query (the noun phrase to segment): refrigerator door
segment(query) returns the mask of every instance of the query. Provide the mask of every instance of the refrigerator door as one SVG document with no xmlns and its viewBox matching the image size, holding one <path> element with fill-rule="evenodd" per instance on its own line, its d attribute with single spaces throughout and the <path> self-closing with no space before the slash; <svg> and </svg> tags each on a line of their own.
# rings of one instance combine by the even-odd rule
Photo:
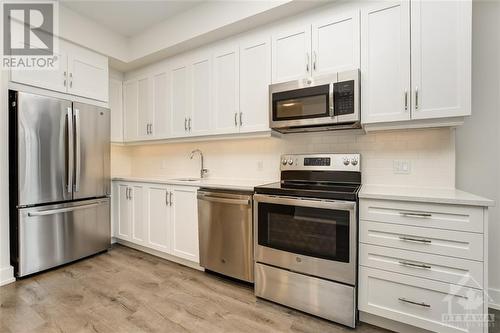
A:
<svg viewBox="0 0 500 333">
<path fill-rule="evenodd" d="M 102 197 L 110 194 L 110 169 L 109 165 L 110 155 L 110 114 L 109 109 L 73 102 L 74 141 L 74 156 L 75 174 L 73 187 L 74 191 L 74 199 L 80 199 Z"/>
<path fill-rule="evenodd" d="M 19 230 L 18 237 L 19 251 L 18 276 L 24 276 L 76 260 L 108 249 L 110 245 L 110 202 L 108 198 L 23 209 L 19 209 Z"/>
<path fill-rule="evenodd" d="M 19 92 L 17 100 L 17 108 L 12 112 L 16 112 L 17 122 L 15 130 L 17 134 L 17 174 L 19 191 L 18 204 L 22 206 L 65 201 L 72 199 L 72 186 L 71 182 L 73 166 L 71 138 L 72 130 L 72 117 L 71 102 L 42 96 Z"/>
</svg>

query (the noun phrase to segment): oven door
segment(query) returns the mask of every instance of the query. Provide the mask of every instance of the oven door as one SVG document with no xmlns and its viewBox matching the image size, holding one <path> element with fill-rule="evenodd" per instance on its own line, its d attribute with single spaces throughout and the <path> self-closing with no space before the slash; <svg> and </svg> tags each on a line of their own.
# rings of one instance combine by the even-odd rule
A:
<svg viewBox="0 0 500 333">
<path fill-rule="evenodd" d="M 352 285 L 356 285 L 357 231 L 356 202 L 306 199 L 255 194 L 254 198 L 255 238 L 255 253 L 256 261 L 297 272 L 319 277 Z"/>
</svg>

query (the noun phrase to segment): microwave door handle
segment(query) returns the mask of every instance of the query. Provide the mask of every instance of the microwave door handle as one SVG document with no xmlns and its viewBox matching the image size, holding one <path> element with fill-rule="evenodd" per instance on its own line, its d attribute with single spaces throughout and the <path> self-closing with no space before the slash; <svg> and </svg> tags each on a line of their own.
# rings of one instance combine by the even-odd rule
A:
<svg viewBox="0 0 500 333">
<path fill-rule="evenodd" d="M 335 118 L 334 109 L 334 83 L 330 83 L 329 92 L 329 113 L 331 118 Z"/>
</svg>

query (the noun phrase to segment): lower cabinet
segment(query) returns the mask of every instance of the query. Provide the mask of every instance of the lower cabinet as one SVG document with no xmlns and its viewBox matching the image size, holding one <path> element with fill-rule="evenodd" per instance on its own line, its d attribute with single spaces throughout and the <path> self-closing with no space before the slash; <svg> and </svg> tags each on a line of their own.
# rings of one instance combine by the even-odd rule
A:
<svg viewBox="0 0 500 333">
<path fill-rule="evenodd" d="M 113 182 L 113 223 L 114 227 L 113 235 L 116 239 L 123 240 L 190 261 L 199 263 L 197 200 L 197 188 L 188 186 L 175 186 L 160 184 L 153 184 L 126 182 Z"/>
</svg>

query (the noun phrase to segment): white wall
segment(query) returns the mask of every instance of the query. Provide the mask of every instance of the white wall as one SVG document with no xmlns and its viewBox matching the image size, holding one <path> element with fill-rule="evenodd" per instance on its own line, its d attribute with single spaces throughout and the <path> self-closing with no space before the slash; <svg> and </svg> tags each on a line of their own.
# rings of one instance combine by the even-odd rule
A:
<svg viewBox="0 0 500 333">
<path fill-rule="evenodd" d="M 500 244 L 500 217 L 499 213 L 500 187 L 500 179 L 499 175 L 500 165 L 500 137 L 499 133 L 500 121 L 500 1 L 473 1 L 472 80 L 472 117 L 466 120 L 465 124 L 456 130 L 456 139 L 457 187 L 464 190 L 493 199 L 497 202 L 497 206 L 490 208 L 489 253 L 489 274 L 490 296 L 500 310 L 500 260 L 498 254 L 498 244 Z"/>
<path fill-rule="evenodd" d="M 453 188 L 455 180 L 454 130 L 446 129 L 433 129 L 371 133 L 366 135 L 354 134 L 347 135 L 337 132 L 291 135 L 281 138 L 269 138 L 149 145 L 114 148 L 114 156 L 119 157 L 122 162 L 130 160 L 131 164 L 130 169 L 122 163 L 119 170 L 113 170 L 114 176 L 121 175 L 170 177 L 197 176 L 199 172 L 199 159 L 189 160 L 189 154 L 193 149 L 200 148 L 205 154 L 206 166 L 209 170 L 209 178 L 230 178 L 258 180 L 265 182 L 279 179 L 279 169 L 280 153 L 330 152 L 360 152 L 364 184 L 388 184 L 410 186 L 427 186 L 447 188 Z M 411 163 L 411 174 L 393 174 L 393 163 L 394 159 L 408 159 Z"/>
</svg>

